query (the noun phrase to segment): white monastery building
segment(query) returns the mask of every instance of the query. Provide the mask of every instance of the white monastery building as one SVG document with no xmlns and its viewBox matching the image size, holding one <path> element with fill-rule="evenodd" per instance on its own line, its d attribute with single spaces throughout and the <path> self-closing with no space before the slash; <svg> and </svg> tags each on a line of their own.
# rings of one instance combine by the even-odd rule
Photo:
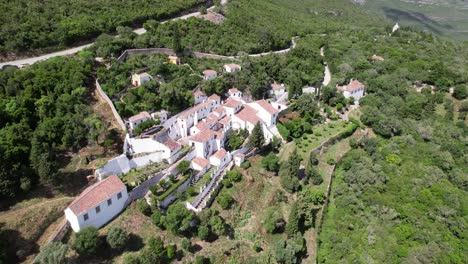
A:
<svg viewBox="0 0 468 264">
<path fill-rule="evenodd" d="M 128 121 L 130 129 L 133 130 L 141 123 L 145 121 L 153 119 L 152 118 L 152 117 L 148 112 L 144 111 L 145 112 L 142 112 L 129 118 Z"/>
<path fill-rule="evenodd" d="M 153 80 L 153 77 L 147 73 L 145 72 L 146 73 L 137 74 L 133 74 L 132 77 L 132 86 L 137 87 L 138 87 L 143 84 L 152 80 Z"/>
<path fill-rule="evenodd" d="M 75 199 L 68 207 L 65 211 L 65 216 L 74 231 L 79 232 L 83 227 L 93 226 L 97 228 L 101 227 L 116 216 L 124 209 L 128 196 L 126 187 L 118 177 L 114 175 L 94 184 L 83 191 L 80 196 Z"/>
<path fill-rule="evenodd" d="M 337 89 L 342 92 L 345 98 L 348 98 L 353 97 L 358 102 L 360 98 L 364 97 L 365 89 L 365 88 L 364 84 L 363 84 L 357 80 L 355 80 L 351 79 L 350 83 L 348 85 L 342 86 L 337 86 Z"/>
<path fill-rule="evenodd" d="M 274 83 L 271 85 L 270 95 L 273 96 L 279 97 L 283 95 L 285 92 L 285 88 L 284 84 L 280 84 Z"/>
<path fill-rule="evenodd" d="M 231 73 L 239 71 L 241 71 L 241 66 L 237 64 L 227 64 L 223 66 L 225 71 L 226 72 Z"/>
</svg>

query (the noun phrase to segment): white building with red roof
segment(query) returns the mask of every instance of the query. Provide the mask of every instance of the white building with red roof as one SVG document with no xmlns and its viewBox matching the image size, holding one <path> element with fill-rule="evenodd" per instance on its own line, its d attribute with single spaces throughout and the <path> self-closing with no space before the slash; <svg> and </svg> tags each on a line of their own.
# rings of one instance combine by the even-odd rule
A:
<svg viewBox="0 0 468 264">
<path fill-rule="evenodd" d="M 229 73 L 238 72 L 236 71 L 241 71 L 241 66 L 237 64 L 227 64 L 223 66 L 224 70 Z"/>
<path fill-rule="evenodd" d="M 217 72 L 213 70 L 204 70 L 203 73 L 203 79 L 205 80 L 209 80 L 213 79 L 217 77 Z"/>
<path fill-rule="evenodd" d="M 240 100 L 242 97 L 242 92 L 240 91 L 236 88 L 231 88 L 230 90 L 229 88 L 227 95 L 231 98 Z"/>
<path fill-rule="evenodd" d="M 210 165 L 210 161 L 204 158 L 199 157 L 195 157 L 191 162 L 191 168 L 194 170 L 199 171 L 203 171 L 207 169 Z"/>
<path fill-rule="evenodd" d="M 271 88 L 269 92 L 271 96 L 279 97 L 283 95 L 285 92 L 286 91 L 285 88 L 284 84 L 280 84 L 275 83 L 271 84 Z"/>
<path fill-rule="evenodd" d="M 214 166 L 221 167 L 225 164 L 231 161 L 231 156 L 229 152 L 228 152 L 223 148 L 221 148 L 209 158 L 210 162 L 210 164 Z"/>
<path fill-rule="evenodd" d="M 337 89 L 342 92 L 345 98 L 348 98 L 353 97 L 358 102 L 360 98 L 364 97 L 365 91 L 365 85 L 360 82 L 357 80 L 351 79 L 348 85 L 342 86 L 338 86 L 337 84 Z"/>
<path fill-rule="evenodd" d="M 138 87 L 143 84 L 152 80 L 153 80 L 153 77 L 149 74 L 145 72 L 144 73 L 138 74 L 133 74 L 132 77 L 132 86 L 137 87 Z"/>
<path fill-rule="evenodd" d="M 201 120 L 205 118 L 219 106 L 221 102 L 220 96 L 213 94 L 204 101 L 204 102 L 186 110 L 179 115 L 177 119 L 177 124 L 180 131 L 180 137 L 187 137 L 189 134 L 191 126 L 197 125 L 199 120 Z"/>
<path fill-rule="evenodd" d="M 108 222 L 121 212 L 124 208 L 128 197 L 127 188 L 119 178 L 114 175 L 94 184 L 83 191 L 65 210 L 65 216 L 74 231 L 78 232 L 85 227 L 92 226 L 99 228 Z"/>
<path fill-rule="evenodd" d="M 132 116 L 128 119 L 129 126 L 131 130 L 135 129 L 139 124 L 145 121 L 153 119 L 152 118 L 152 117 L 148 112 L 144 111 L 136 115 Z"/>
</svg>

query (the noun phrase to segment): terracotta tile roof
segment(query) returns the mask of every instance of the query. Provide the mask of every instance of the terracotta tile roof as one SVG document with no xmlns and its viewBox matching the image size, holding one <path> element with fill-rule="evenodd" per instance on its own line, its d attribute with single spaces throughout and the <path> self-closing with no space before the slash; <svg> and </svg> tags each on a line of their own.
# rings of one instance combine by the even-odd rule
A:
<svg viewBox="0 0 468 264">
<path fill-rule="evenodd" d="M 213 157 L 218 159 L 220 160 L 224 157 L 226 156 L 227 152 L 224 148 L 222 148 L 218 150 L 213 156 Z"/>
<path fill-rule="evenodd" d="M 230 116 L 226 116 L 224 117 L 218 121 L 220 122 L 218 123 L 224 124 L 222 125 L 229 123 L 229 122 L 231 119 L 231 117 Z"/>
<path fill-rule="evenodd" d="M 219 101 L 220 100 L 220 96 L 219 96 L 216 94 L 212 94 L 209 98 L 208 96 L 208 100 L 215 101 Z"/>
<path fill-rule="evenodd" d="M 253 108 L 247 105 L 245 105 L 235 116 L 244 121 L 248 122 L 253 125 L 254 125 L 261 120 L 260 119 L 257 115 L 257 111 Z"/>
<path fill-rule="evenodd" d="M 281 90 L 286 88 L 282 85 L 276 83 L 272 83 L 274 84 L 271 84 L 271 89 L 274 90 Z"/>
<path fill-rule="evenodd" d="M 224 111 L 223 107 L 218 107 L 212 112 L 215 113 L 219 116 L 221 116 L 224 112 Z"/>
<path fill-rule="evenodd" d="M 200 157 L 196 157 L 192 160 L 192 164 L 193 163 L 197 165 L 202 168 L 208 167 L 207 166 L 211 163 L 208 160 Z"/>
<path fill-rule="evenodd" d="M 375 55 L 375 54 L 370 58 L 374 60 L 384 61 L 385 59 L 381 56 Z"/>
<path fill-rule="evenodd" d="M 224 66 L 224 67 L 228 67 L 232 69 L 239 69 L 242 67 L 240 65 L 236 64 L 227 64 L 225 65 Z"/>
<path fill-rule="evenodd" d="M 195 96 L 206 96 L 206 94 L 204 92 L 199 89 L 195 90 L 192 94 Z"/>
<path fill-rule="evenodd" d="M 81 215 L 85 213 L 94 208 L 101 203 L 117 193 L 125 189 L 126 191 L 126 187 L 119 178 L 117 175 L 113 175 L 85 189 L 69 206 L 70 210 L 77 216 Z"/>
<path fill-rule="evenodd" d="M 171 152 L 176 150 L 180 148 L 181 146 L 181 144 L 175 141 L 170 138 L 168 138 L 164 143 L 163 141 L 163 145 L 164 145 L 170 149 L 171 151 Z"/>
<path fill-rule="evenodd" d="M 364 87 L 364 84 L 363 84 L 357 80 L 351 80 L 349 84 L 345 86 L 338 87 L 338 89 L 340 89 L 344 91 L 348 91 L 351 92 L 359 89 Z"/>
<path fill-rule="evenodd" d="M 207 141 L 214 136 L 214 132 L 208 129 L 201 131 L 193 136 L 190 137 L 191 142 L 192 141 L 199 142 L 205 142 Z"/>
<path fill-rule="evenodd" d="M 242 103 L 240 101 L 232 99 L 233 98 L 228 98 L 224 103 L 222 106 L 229 108 L 235 108 L 242 105 Z"/>
<path fill-rule="evenodd" d="M 255 101 L 254 103 L 258 104 L 260 106 L 269 113 L 273 115 L 274 114 L 278 113 L 279 111 L 275 108 L 269 103 L 266 101 L 262 99 L 262 100 Z"/>
<path fill-rule="evenodd" d="M 241 153 L 237 153 L 233 156 L 238 157 L 242 158 L 245 157 L 245 154 Z"/>
<path fill-rule="evenodd" d="M 184 111 L 179 115 L 179 118 L 184 119 L 198 111 L 204 107 L 208 106 L 206 101 L 202 103 L 195 106 L 191 108 L 187 109 Z"/>
<path fill-rule="evenodd" d="M 203 73 L 205 75 L 213 75 L 217 74 L 217 72 L 213 70 L 204 70 Z"/>
<path fill-rule="evenodd" d="M 143 119 L 150 119 L 151 117 L 151 116 L 147 111 L 143 111 L 145 112 L 142 112 L 129 118 L 130 123 L 131 122 L 133 122 Z"/>
<path fill-rule="evenodd" d="M 153 77 L 149 74 L 145 72 L 138 75 L 140 76 L 138 77 L 143 78 L 148 77 L 152 79 Z"/>
<path fill-rule="evenodd" d="M 227 93 L 232 94 L 240 92 L 237 88 L 232 88 L 227 91 L 229 92 Z"/>
</svg>

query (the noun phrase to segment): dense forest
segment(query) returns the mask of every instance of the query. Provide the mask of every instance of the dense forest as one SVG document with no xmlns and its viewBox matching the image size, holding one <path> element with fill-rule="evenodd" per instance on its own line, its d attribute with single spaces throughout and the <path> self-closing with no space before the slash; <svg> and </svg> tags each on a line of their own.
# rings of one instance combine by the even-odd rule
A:
<svg viewBox="0 0 468 264">
<path fill-rule="evenodd" d="M 64 47 L 79 41 L 88 40 L 105 32 L 114 32 L 117 26 L 131 26 L 140 25 L 148 19 L 163 20 L 174 16 L 190 8 L 209 1 L 203 0 L 172 0 L 168 1 L 134 0 L 127 1 L 117 0 L 99 0 L 95 1 L 81 0 L 77 1 L 63 0 L 50 1 L 30 0 L 22 0 L 18 1 L 1 1 L 0 6 L 0 53 L 19 52 L 58 46 Z"/>
<path fill-rule="evenodd" d="M 0 71 L 0 155 L 1 159 L 0 168 L 0 196 L 2 200 L 13 197 L 23 192 L 28 192 L 34 185 L 38 183 L 55 185 L 60 182 L 57 176 L 60 163 L 64 158 L 60 156 L 64 151 L 77 150 L 97 133 L 92 131 L 95 127 L 99 127 L 100 119 L 90 115 L 90 108 L 88 104 L 89 91 L 87 87 L 92 66 L 89 62 L 82 59 L 78 60 L 58 57 L 44 62 L 38 63 L 26 70 L 20 70 L 10 67 Z"/>
</svg>

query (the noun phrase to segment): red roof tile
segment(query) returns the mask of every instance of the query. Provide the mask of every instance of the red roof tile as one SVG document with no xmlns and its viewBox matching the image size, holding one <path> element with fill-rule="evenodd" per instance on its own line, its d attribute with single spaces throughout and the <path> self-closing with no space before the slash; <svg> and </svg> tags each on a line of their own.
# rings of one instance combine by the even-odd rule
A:
<svg viewBox="0 0 468 264">
<path fill-rule="evenodd" d="M 269 113 L 273 115 L 274 114 L 278 113 L 279 111 L 275 108 L 269 103 L 266 101 L 262 99 L 262 100 L 255 101 L 254 103 L 258 104 L 260 106 Z"/>
<path fill-rule="evenodd" d="M 151 116 L 147 111 L 143 111 L 145 112 L 142 112 L 129 118 L 130 123 L 131 122 L 133 122 L 143 119 L 150 119 L 151 117 Z"/>
<path fill-rule="evenodd" d="M 240 92 L 237 88 L 232 88 L 227 91 L 229 92 L 227 93 L 232 94 Z"/>
<path fill-rule="evenodd" d="M 198 89 L 196 90 L 192 93 L 194 96 L 206 96 L 204 92 L 199 89 Z"/>
<path fill-rule="evenodd" d="M 201 131 L 190 138 L 190 140 L 197 142 L 205 142 L 207 141 L 214 136 L 214 132 L 208 129 Z"/>
<path fill-rule="evenodd" d="M 126 187 L 119 178 L 117 175 L 113 175 L 85 189 L 69 206 L 70 210 L 77 216 L 81 215 L 96 207 L 96 206 L 105 201 L 117 193 L 127 189 Z"/>
<path fill-rule="evenodd" d="M 201 168 L 205 168 L 206 167 L 210 164 L 208 160 L 200 157 L 196 157 L 192 160 L 192 164 L 193 163 L 201 167 Z"/>
<path fill-rule="evenodd" d="M 217 72 L 213 70 L 204 70 L 203 73 L 205 75 L 212 75 L 217 74 Z"/>
<path fill-rule="evenodd" d="M 359 89 L 364 87 L 364 84 L 363 84 L 357 80 L 351 80 L 349 84 L 345 86 L 338 87 L 338 89 L 345 91 L 347 91 L 351 92 Z"/>
<path fill-rule="evenodd" d="M 180 148 L 181 147 L 181 143 L 180 145 L 179 143 L 175 141 L 170 138 L 168 138 L 164 143 L 163 141 L 163 145 L 164 145 L 170 149 L 172 151 L 174 151 Z"/>
<path fill-rule="evenodd" d="M 231 108 L 235 108 L 242 105 L 242 103 L 240 101 L 232 99 L 233 98 L 228 98 L 223 105 L 224 107 Z"/>
<path fill-rule="evenodd" d="M 247 105 L 245 105 L 235 116 L 244 121 L 248 122 L 253 125 L 254 125 L 261 120 L 260 119 L 257 115 L 257 111 L 253 108 Z"/>
<path fill-rule="evenodd" d="M 220 160 L 224 157 L 226 156 L 227 152 L 224 148 L 222 148 L 218 150 L 213 156 L 213 157 L 218 159 Z"/>
<path fill-rule="evenodd" d="M 274 84 L 271 84 L 271 88 L 274 90 L 281 90 L 286 88 L 282 85 L 276 83 L 272 83 Z"/>
</svg>

